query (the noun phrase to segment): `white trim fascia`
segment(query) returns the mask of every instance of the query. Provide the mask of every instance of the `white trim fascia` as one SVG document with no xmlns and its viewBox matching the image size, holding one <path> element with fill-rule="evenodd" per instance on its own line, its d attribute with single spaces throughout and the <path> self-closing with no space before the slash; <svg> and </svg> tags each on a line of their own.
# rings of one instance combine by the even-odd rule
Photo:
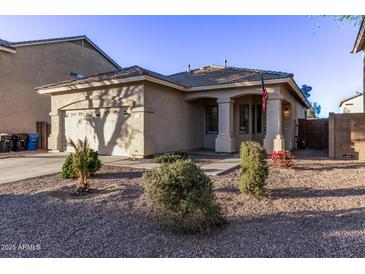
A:
<svg viewBox="0 0 365 274">
<path fill-rule="evenodd" d="M 133 82 L 146 80 L 145 76 L 139 76 L 135 77 L 132 77 L 120 79 L 112 80 L 107 80 L 90 83 L 81 84 L 77 84 L 68 86 L 54 87 L 38 87 L 34 89 L 40 94 L 49 94 L 49 95 L 57 93 L 72 91 L 83 89 L 91 88 L 95 88 L 113 85 L 128 83 Z"/>
<path fill-rule="evenodd" d="M 362 23 L 359 30 L 358 34 L 356 38 L 355 43 L 353 47 L 353 49 L 351 53 L 355 54 L 356 53 L 360 51 L 362 49 L 358 49 L 359 45 L 361 41 L 362 36 L 364 35 L 365 27 L 364 22 L 362 22 Z"/>
<path fill-rule="evenodd" d="M 6 47 L 0 46 L 0 51 L 3 51 L 11 53 L 16 53 L 16 51 L 17 50 Z"/>
<path fill-rule="evenodd" d="M 184 91 L 186 91 L 186 87 L 167 81 L 157 78 L 146 75 L 145 78 L 145 80 L 159 84 L 173 88 Z"/>
<path fill-rule="evenodd" d="M 311 106 L 308 101 L 306 97 L 305 97 L 296 83 L 292 78 L 289 78 L 288 81 L 289 84 L 296 93 L 302 100 L 307 107 L 310 108 L 311 108 Z"/>
<path fill-rule="evenodd" d="M 208 86 L 203 86 L 187 88 L 186 91 L 199 91 L 204 90 L 223 89 L 229 88 L 244 87 L 257 86 L 261 86 L 261 79 L 260 81 L 246 82 L 237 83 L 229 84 L 214 85 Z M 276 84 L 283 83 L 287 83 L 289 78 L 279 78 L 281 79 L 265 80 L 265 85 L 270 84 Z"/>
<path fill-rule="evenodd" d="M 82 38 L 77 38 L 61 39 L 49 41 L 30 42 L 26 42 L 19 44 L 15 44 L 14 47 L 18 47 L 35 45 L 48 44 L 54 43 L 69 42 L 82 40 L 86 40 L 89 43 L 101 54 L 110 62 L 119 69 L 122 67 L 118 64 L 105 53 L 94 43 L 87 37 L 80 37 Z"/>
</svg>

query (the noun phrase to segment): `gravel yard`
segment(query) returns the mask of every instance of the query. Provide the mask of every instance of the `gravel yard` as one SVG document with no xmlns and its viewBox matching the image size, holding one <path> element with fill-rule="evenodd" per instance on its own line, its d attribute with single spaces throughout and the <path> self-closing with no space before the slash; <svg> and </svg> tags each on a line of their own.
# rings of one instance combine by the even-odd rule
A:
<svg viewBox="0 0 365 274">
<path fill-rule="evenodd" d="M 72 196 L 73 184 L 71 180 L 61 181 L 57 175 L 48 176 L 0 185 L 0 257 L 364 257 L 365 251 L 365 162 L 333 161 L 323 158 L 306 157 L 295 161 L 295 168 L 288 170 L 270 169 L 269 189 L 272 196 L 268 199 L 258 200 L 242 195 L 237 191 L 239 171 L 233 171 L 223 176 L 213 177 L 217 197 L 228 217 L 229 225 L 209 235 L 186 235 L 160 230 L 154 220 L 150 218 L 143 195 L 143 187 L 140 179 L 142 171 L 125 168 L 105 166 L 92 181 L 91 185 L 97 189 L 85 196 Z"/>
</svg>

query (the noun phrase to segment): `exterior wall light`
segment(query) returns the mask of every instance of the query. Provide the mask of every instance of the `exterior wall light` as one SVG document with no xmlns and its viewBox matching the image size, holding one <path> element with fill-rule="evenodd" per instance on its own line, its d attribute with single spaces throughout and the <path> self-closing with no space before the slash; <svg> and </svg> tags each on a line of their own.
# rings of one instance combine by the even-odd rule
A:
<svg viewBox="0 0 365 274">
<path fill-rule="evenodd" d="M 284 115 L 285 117 L 289 117 L 290 113 L 289 109 L 290 108 L 286 107 L 284 109 Z"/>
</svg>

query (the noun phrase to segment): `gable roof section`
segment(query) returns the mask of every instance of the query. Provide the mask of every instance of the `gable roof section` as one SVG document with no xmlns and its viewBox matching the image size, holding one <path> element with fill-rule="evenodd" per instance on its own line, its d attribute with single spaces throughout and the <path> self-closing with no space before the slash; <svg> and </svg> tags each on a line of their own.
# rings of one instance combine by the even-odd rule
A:
<svg viewBox="0 0 365 274">
<path fill-rule="evenodd" d="M 106 73 L 99 74 L 79 79 L 65 81 L 57 83 L 46 85 L 36 88 L 39 93 L 46 94 L 84 88 L 101 86 L 146 80 L 168 86 L 185 91 L 190 91 L 206 89 L 229 88 L 243 86 L 248 86 L 261 85 L 261 73 L 267 84 L 278 83 L 288 83 L 306 106 L 309 107 L 310 105 L 293 79 L 294 75 L 290 73 L 230 67 L 208 66 L 193 70 L 189 72 L 182 72 L 170 75 L 165 75 L 137 66 L 132 66 Z"/>
<path fill-rule="evenodd" d="M 8 47 L 12 48 L 12 49 L 16 50 L 17 47 L 36 45 L 43 44 L 48 44 L 55 43 L 66 42 L 70 41 L 71 42 L 83 40 L 90 44 L 92 47 L 102 55 L 119 70 L 122 67 L 117 63 L 102 50 L 95 44 L 94 44 L 87 36 L 83 35 L 80 36 L 63 37 L 59 38 L 44 39 L 34 40 L 24 41 L 14 42 L 10 42 L 3 40 L 0 39 L 0 45 L 2 44 L 1 42 L 4 41 L 4 45 L 6 43 Z"/>
<path fill-rule="evenodd" d="M 348 101 L 363 95 L 363 93 L 358 92 L 357 94 L 342 100 L 339 105 L 339 107 L 341 107 L 343 103 L 347 102 Z"/>
<path fill-rule="evenodd" d="M 365 45 L 365 28 L 364 19 L 362 22 L 353 47 L 352 53 L 356 53 L 364 49 Z"/>
</svg>

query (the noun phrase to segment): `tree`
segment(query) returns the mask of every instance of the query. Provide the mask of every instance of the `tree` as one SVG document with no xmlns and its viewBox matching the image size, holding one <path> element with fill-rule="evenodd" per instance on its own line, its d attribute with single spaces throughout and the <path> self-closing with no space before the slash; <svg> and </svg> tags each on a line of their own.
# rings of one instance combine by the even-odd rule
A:
<svg viewBox="0 0 365 274">
<path fill-rule="evenodd" d="M 336 20 L 340 22 L 347 22 L 354 23 L 355 26 L 359 24 L 365 19 L 365 15 L 342 15 L 338 16 L 335 16 Z"/>
</svg>

